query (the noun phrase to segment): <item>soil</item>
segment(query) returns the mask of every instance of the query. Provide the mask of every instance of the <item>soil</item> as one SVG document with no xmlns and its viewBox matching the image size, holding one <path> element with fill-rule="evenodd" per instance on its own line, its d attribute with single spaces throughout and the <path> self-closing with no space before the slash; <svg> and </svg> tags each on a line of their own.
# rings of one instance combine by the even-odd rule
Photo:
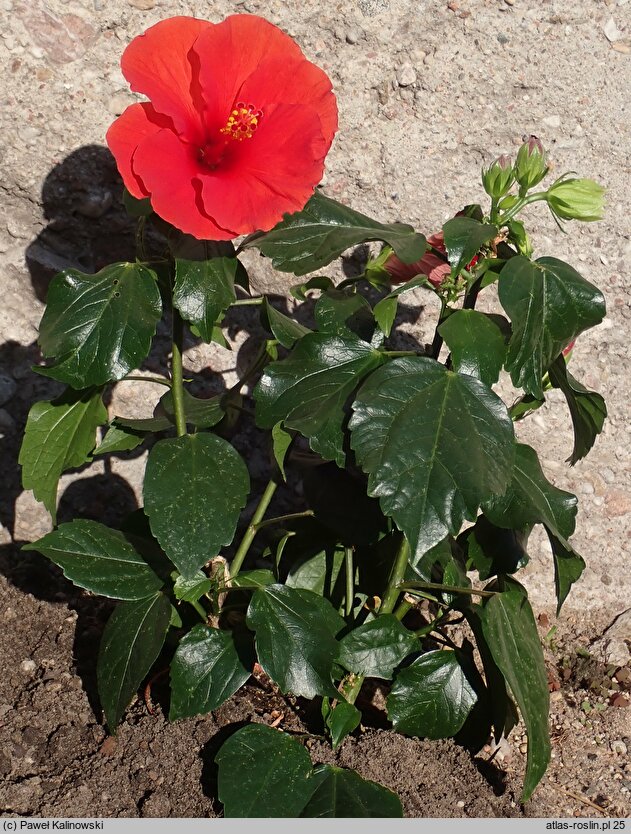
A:
<svg viewBox="0 0 631 834">
<path fill-rule="evenodd" d="M 475 761 L 454 743 L 409 739 L 369 726 L 334 753 L 316 737 L 306 742 L 315 761 L 336 761 L 397 791 L 409 816 L 628 816 L 631 810 L 630 715 L 631 574 L 631 426 L 628 417 L 630 295 L 623 275 L 631 257 L 628 126 L 631 83 L 631 2 L 625 0 L 358 0 L 358 4 L 215 0 L 211 6 L 202 0 L 0 0 L 0 57 L 4 81 L 0 114 L 0 250 L 3 303 L 0 312 L 0 662 L 0 809 L 6 814 L 42 816 L 214 816 L 222 812 L 215 793 L 214 755 L 227 734 L 246 721 L 276 721 L 287 731 L 317 733 L 317 722 L 302 703 L 281 697 L 269 684 L 253 681 L 212 716 L 170 724 L 163 719 L 167 704 L 160 679 L 130 707 L 115 739 L 106 735 L 95 691 L 95 650 L 110 604 L 76 591 L 41 556 L 20 553 L 19 545 L 50 530 L 49 515 L 21 486 L 16 454 L 30 404 L 57 394 L 58 387 L 29 370 L 40 359 L 35 340 L 48 282 L 58 269 L 73 265 L 90 272 L 115 259 L 133 258 L 133 227 L 121 208 L 121 185 L 102 138 L 110 123 L 133 99 L 118 68 L 126 42 L 160 19 L 181 13 L 217 20 L 234 11 L 259 13 L 286 29 L 332 78 L 340 107 L 340 130 L 326 164 L 325 192 L 385 222 L 403 220 L 430 234 L 466 203 L 482 198 L 479 168 L 501 152 L 514 152 L 526 135 L 537 134 L 549 150 L 555 173 L 572 169 L 609 187 L 606 220 L 601 224 L 571 225 L 563 236 L 540 205 L 533 207 L 531 227 L 538 254 L 565 258 L 602 289 L 609 307 L 606 322 L 580 338 L 572 357 L 573 375 L 605 396 L 610 415 L 591 455 L 572 469 L 563 462 L 569 453 L 570 424 L 563 404 L 553 391 L 548 404 L 520 429 L 520 437 L 539 450 L 547 476 L 560 487 L 578 493 L 581 504 L 574 544 L 588 566 L 556 620 L 550 553 L 542 538 L 531 539 L 531 562 L 523 572 L 544 641 L 551 689 L 552 765 L 532 800 L 523 808 L 519 802 L 526 748 L 521 726 L 496 748 L 486 747 Z M 139 503 L 146 450 L 121 456 L 62 477 L 60 520 L 82 515 L 115 525 Z M 190 342 L 184 360 L 200 391 L 211 393 L 230 385 L 259 334 L 255 314 L 226 320 L 232 351 Z M 401 348 L 431 339 L 435 311 L 420 290 L 405 306 L 399 337 Z M 118 384 L 111 393 L 111 413 L 147 417 L 157 396 L 153 386 Z M 253 254 L 247 262 L 253 286 L 284 299 L 290 282 Z M 267 462 L 254 434 L 237 439 L 248 454 L 253 480 L 262 479 Z M 159 359 L 151 356 L 146 369 L 160 370 Z"/>
</svg>

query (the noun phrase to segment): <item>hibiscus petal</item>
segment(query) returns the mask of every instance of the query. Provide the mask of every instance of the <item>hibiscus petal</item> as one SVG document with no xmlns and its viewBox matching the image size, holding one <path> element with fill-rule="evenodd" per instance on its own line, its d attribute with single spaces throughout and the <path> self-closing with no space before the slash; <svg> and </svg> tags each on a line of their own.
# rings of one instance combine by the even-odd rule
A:
<svg viewBox="0 0 631 834">
<path fill-rule="evenodd" d="M 274 57 L 263 60 L 257 68 L 246 80 L 238 92 L 238 98 L 251 103 L 263 111 L 263 120 L 269 105 L 281 102 L 285 104 L 307 104 L 318 112 L 328 151 L 338 127 L 338 116 L 337 105 L 330 80 L 324 71 L 302 57 L 300 60 L 290 60 Z"/>
<path fill-rule="evenodd" d="M 242 85 L 264 59 L 275 58 L 285 61 L 305 60 L 300 48 L 292 39 L 276 26 L 256 15 L 231 15 L 219 24 L 211 26 L 201 33 L 195 42 L 193 50 L 199 57 L 199 79 L 202 96 L 208 109 L 209 126 L 224 126 Z"/>
<path fill-rule="evenodd" d="M 157 111 L 171 117 L 177 131 L 191 141 L 201 141 L 203 134 L 201 103 L 196 92 L 198 83 L 197 70 L 192 64 L 190 54 L 193 43 L 204 30 L 215 27 L 208 22 L 189 17 L 173 17 L 157 23 L 132 41 L 123 54 L 121 62 L 122 71 L 133 91 L 147 95 Z"/>
<path fill-rule="evenodd" d="M 135 151 L 140 142 L 164 128 L 170 126 L 170 119 L 156 112 L 150 103 L 140 103 L 129 106 L 114 122 L 107 131 L 106 140 L 108 146 L 115 159 L 120 173 L 126 188 L 134 197 L 141 199 L 149 195 L 141 179 L 137 176 L 132 167 L 132 159 Z"/>
<path fill-rule="evenodd" d="M 278 104 L 270 107 L 258 130 L 251 139 L 232 140 L 225 161 L 219 164 L 216 171 L 204 171 L 201 176 L 203 201 L 206 211 L 225 227 L 237 230 L 240 235 L 258 230 L 268 230 L 281 220 L 284 213 L 302 210 L 322 176 L 325 156 L 328 149 L 321 127 L 318 112 L 309 106 Z"/>
<path fill-rule="evenodd" d="M 236 237 L 238 232 L 222 227 L 205 211 L 201 196 L 201 187 L 198 177 L 200 169 L 196 148 L 183 140 L 173 130 L 163 129 L 141 142 L 136 150 L 132 162 L 134 172 L 141 178 L 149 193 L 152 206 L 158 215 L 177 228 L 200 239 L 227 240 Z"/>
</svg>

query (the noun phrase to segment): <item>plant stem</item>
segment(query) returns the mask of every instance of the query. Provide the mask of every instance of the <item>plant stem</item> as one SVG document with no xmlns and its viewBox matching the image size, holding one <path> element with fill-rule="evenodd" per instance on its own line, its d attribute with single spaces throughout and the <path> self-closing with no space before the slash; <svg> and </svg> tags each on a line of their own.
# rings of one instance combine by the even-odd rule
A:
<svg viewBox="0 0 631 834">
<path fill-rule="evenodd" d="M 473 283 L 466 293 L 464 297 L 462 309 L 474 309 L 477 301 L 478 294 L 479 294 L 482 282 L 482 276 Z"/>
<path fill-rule="evenodd" d="M 256 527 L 256 532 L 257 532 L 265 527 L 286 521 L 301 518 L 314 516 L 314 510 L 306 510 L 298 512 L 282 515 L 265 520 L 253 525 Z"/>
<path fill-rule="evenodd" d="M 447 305 L 443 299 L 441 299 L 441 310 L 438 323 L 437 323 L 433 340 L 430 353 L 433 359 L 437 360 L 443 344 L 443 339 L 439 332 L 439 328 L 445 320 L 445 314 L 447 310 Z"/>
<path fill-rule="evenodd" d="M 274 480 L 270 480 L 267 485 L 244 536 L 235 555 L 230 567 L 230 578 L 237 576 L 240 570 L 252 543 L 258 531 L 260 523 L 271 502 L 278 485 Z"/>
<path fill-rule="evenodd" d="M 252 363 L 247 369 L 244 374 L 230 390 L 230 392 L 239 391 L 253 377 L 262 370 L 270 359 L 265 344 L 263 344 L 259 350 L 255 358 Z"/>
<path fill-rule="evenodd" d="M 354 593 L 354 564 L 353 557 L 354 555 L 352 546 L 345 546 L 345 576 L 346 580 L 345 595 L 345 616 L 350 617 L 353 611 Z"/>
<path fill-rule="evenodd" d="M 400 584 L 403 581 L 408 562 L 410 551 L 409 545 L 407 539 L 402 535 L 401 543 L 395 559 L 389 579 L 387 588 L 383 600 L 379 609 L 379 615 L 392 613 L 394 609 L 401 591 Z"/>
<path fill-rule="evenodd" d="M 120 382 L 127 381 L 137 381 L 150 382 L 162 385 L 166 387 L 171 388 L 173 383 L 167 379 L 157 377 L 141 376 L 126 376 L 121 379 Z"/>
<path fill-rule="evenodd" d="M 263 296 L 257 297 L 239 299 L 231 303 L 231 307 L 237 306 L 260 305 L 265 301 Z"/>
<path fill-rule="evenodd" d="M 191 601 L 190 603 L 191 605 L 199 615 L 203 623 L 207 623 L 208 619 L 208 615 L 202 605 L 197 601 Z"/>
<path fill-rule="evenodd" d="M 417 581 L 405 582 L 400 581 L 397 587 L 397 591 L 407 590 L 414 594 L 417 589 L 435 590 L 457 594 L 459 593 L 488 598 L 495 596 L 498 592 L 456 586 L 437 583 Z"/>
<path fill-rule="evenodd" d="M 183 331 L 183 321 L 178 311 L 173 307 L 172 314 L 172 358 L 171 362 L 172 390 L 174 413 L 177 433 L 179 437 L 186 435 L 187 431 L 183 397 L 183 382 L 182 359 Z"/>
<path fill-rule="evenodd" d="M 420 351 L 414 351 L 410 350 L 408 351 L 403 350 L 401 351 L 381 351 L 382 355 L 394 358 L 399 357 L 416 356 L 420 356 L 425 355 Z"/>
<path fill-rule="evenodd" d="M 394 615 L 400 622 L 405 615 L 413 606 L 407 599 L 402 600 L 394 611 Z"/>
<path fill-rule="evenodd" d="M 501 226 L 504 225 L 512 219 L 526 206 L 532 203 L 547 199 L 547 191 L 542 192 L 536 192 L 527 197 L 522 197 L 515 205 L 499 218 L 497 225 Z"/>
</svg>

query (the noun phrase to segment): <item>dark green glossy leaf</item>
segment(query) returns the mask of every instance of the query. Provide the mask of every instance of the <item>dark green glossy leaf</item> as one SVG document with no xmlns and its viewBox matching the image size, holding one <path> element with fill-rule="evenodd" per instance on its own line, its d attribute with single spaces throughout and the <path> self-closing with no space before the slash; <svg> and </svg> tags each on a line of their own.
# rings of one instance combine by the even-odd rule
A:
<svg viewBox="0 0 631 834">
<path fill-rule="evenodd" d="M 159 415 L 149 418 L 130 418 L 116 417 L 113 422 L 115 426 L 137 433 L 155 433 L 172 429 L 175 426 L 173 420 L 165 415 Z"/>
<path fill-rule="evenodd" d="M 203 341 L 211 342 L 213 338 L 213 330 L 219 318 L 236 298 L 234 285 L 238 262 L 235 257 L 212 257 L 204 260 L 187 260 L 176 257 L 176 278 L 173 293 L 173 303 L 185 320 L 193 324 Z"/>
<path fill-rule="evenodd" d="M 451 537 L 447 536 L 436 545 L 421 555 L 420 558 L 410 558 L 408 569 L 410 576 L 406 575 L 405 579 L 416 579 L 420 578 L 426 581 L 436 581 L 438 577 L 442 576 L 446 565 L 451 560 L 453 555 L 451 543 Z"/>
<path fill-rule="evenodd" d="M 297 341 L 312 331 L 293 319 L 276 310 L 269 302 L 266 297 L 263 303 L 263 310 L 269 327 L 275 339 L 285 348 L 291 349 Z"/>
<path fill-rule="evenodd" d="M 218 765 L 218 797 L 224 806 L 224 817 L 229 818 L 241 818 L 298 817 L 311 794 L 311 781 L 312 767 L 309 754 L 301 744 L 286 734 L 261 724 L 249 724 L 230 736 L 220 749 L 215 759 Z"/>
<path fill-rule="evenodd" d="M 339 335 L 343 337 L 352 334 L 367 342 L 371 340 L 375 325 L 373 314 L 370 305 L 364 297 L 357 293 L 341 291 L 333 288 L 322 294 L 315 306 L 314 315 L 318 331 Z"/>
<path fill-rule="evenodd" d="M 22 484 L 25 489 L 32 489 L 36 499 L 42 502 L 51 515 L 54 525 L 56 521 L 56 502 L 58 482 L 62 472 L 82 465 L 90 460 L 90 453 L 94 447 L 97 427 L 107 422 L 107 412 L 103 405 L 100 391 L 66 392 L 59 398 L 51 402 L 42 401 L 34 404 L 29 412 L 23 441 L 19 456 L 19 463 L 22 467 Z"/>
<path fill-rule="evenodd" d="M 448 254 L 448 259 L 454 274 L 458 274 L 462 269 L 466 267 L 482 246 L 494 239 L 497 235 L 498 231 L 494 225 L 482 223 L 472 217 L 461 216 L 450 219 L 443 225 L 444 241 Z"/>
<path fill-rule="evenodd" d="M 534 617 L 525 589 L 513 579 L 504 579 L 501 586 L 502 592 L 488 599 L 481 612 L 481 618 L 483 634 L 494 660 L 508 683 L 520 709 L 528 732 L 528 747 L 526 772 L 522 797 L 523 802 L 528 800 L 545 772 L 550 758 L 550 744 L 548 728 L 549 696 L 547 675 L 541 646 Z"/>
<path fill-rule="evenodd" d="M 200 570 L 195 575 L 190 578 L 175 574 L 175 580 L 173 586 L 173 593 L 178 600 L 189 602 L 196 602 L 212 588 L 213 584 L 212 580 Z"/>
<path fill-rule="evenodd" d="M 503 402 L 479 380 L 450 371 L 433 359 L 415 357 L 397 359 L 374 372 L 359 390 L 353 408 L 354 414 L 350 422 L 351 443 L 361 467 L 369 474 L 368 493 L 380 498 L 383 513 L 391 516 L 409 540 L 413 563 L 449 533 L 456 535 L 464 519 L 474 520 L 480 503 L 494 494 L 503 493 L 510 481 L 514 451 L 513 426 Z"/>
<path fill-rule="evenodd" d="M 218 553 L 222 547 L 232 542 L 238 519 L 249 492 L 249 475 L 243 459 L 228 442 L 213 434 L 199 433 L 158 441 L 150 451 L 147 463 L 144 484 L 145 511 L 150 520 L 151 529 L 172 562 L 185 577 L 192 578 L 199 568 Z"/>
<path fill-rule="evenodd" d="M 484 505 L 484 513 L 491 522 L 499 527 L 515 529 L 526 528 L 537 523 L 544 523 L 554 533 L 566 539 L 570 537 L 574 531 L 577 508 L 577 499 L 575 495 L 556 488 L 545 478 L 536 451 L 529 446 L 517 443 L 512 479 L 508 489 L 504 494 L 491 499 Z"/>
<path fill-rule="evenodd" d="M 114 732 L 124 712 L 143 679 L 150 670 L 162 647 L 171 618 L 171 603 L 161 592 L 153 596 L 131 602 L 123 602 L 117 606 L 106 625 L 101 642 L 97 666 L 98 691 L 110 731 Z"/>
<path fill-rule="evenodd" d="M 345 416 L 344 408 L 348 398 L 364 376 L 385 361 L 384 356 L 366 343 L 350 335 L 344 337 L 323 333 L 311 333 L 300 340 L 288 358 L 267 366 L 255 390 L 257 422 L 263 428 L 271 428 L 282 419 L 286 427 L 300 432 L 308 438 L 313 449 L 325 458 L 335 460 L 340 467 L 345 461 L 343 427 Z"/>
<path fill-rule="evenodd" d="M 99 446 L 94 450 L 93 455 L 97 455 L 127 451 L 131 451 L 141 445 L 145 438 L 145 433 L 141 432 L 136 432 L 124 426 L 111 423 Z"/>
<path fill-rule="evenodd" d="M 444 339 L 451 352 L 454 370 L 475 377 L 490 386 L 497 382 L 506 357 L 506 345 L 501 331 L 491 318 L 485 314 L 471 309 L 457 310 L 448 317 L 439 328 L 439 333 Z"/>
<path fill-rule="evenodd" d="M 239 645 L 233 632 L 212 628 L 199 623 L 181 639 L 171 664 L 171 699 L 169 719 L 174 720 L 208 713 L 216 709 L 237 691 L 249 679 L 254 661 L 252 649 L 243 640 Z"/>
<path fill-rule="evenodd" d="M 326 718 L 326 726 L 331 736 L 331 741 L 334 751 L 347 735 L 355 730 L 360 725 L 362 714 L 354 705 L 344 701 L 340 701 L 329 713 Z"/>
<path fill-rule="evenodd" d="M 477 694 L 467 678 L 457 652 L 451 651 L 433 651 L 426 653 L 398 673 L 387 700 L 388 718 L 392 721 L 395 731 L 408 735 L 437 739 L 451 737 L 459 731 L 477 700 Z"/>
<path fill-rule="evenodd" d="M 274 575 L 271 571 L 264 569 L 256 569 L 258 570 L 244 571 L 240 572 L 237 576 L 231 579 L 230 586 L 234 588 L 262 588 L 275 583 L 276 579 Z"/>
<path fill-rule="evenodd" d="M 313 794 L 300 816 L 304 818 L 400 818 L 404 816 L 400 800 L 394 793 L 378 783 L 362 779 L 355 771 L 328 765 L 320 765 L 314 769 L 311 782 L 314 787 Z"/>
<path fill-rule="evenodd" d="M 511 319 L 513 332 L 508 349 L 506 368 L 510 373 L 514 385 L 539 398 L 543 397 L 542 378 L 554 360 L 570 342 L 585 330 L 598 324 L 605 315 L 605 302 L 602 293 L 566 263 L 554 258 L 541 258 L 533 262 L 523 256 L 516 256 L 507 262 L 500 275 L 498 289 L 500 302 Z"/>
<path fill-rule="evenodd" d="M 607 413 L 607 409 L 604 399 L 600 394 L 588 390 L 569 373 L 563 356 L 559 356 L 549 369 L 549 378 L 553 386 L 560 389 L 566 398 L 574 429 L 574 445 L 572 453 L 568 460 L 572 466 L 586 456 L 592 447 L 598 435 L 602 430 Z"/>
<path fill-rule="evenodd" d="M 458 541 L 463 548 L 465 556 L 471 560 L 474 568 L 478 571 L 480 579 L 484 580 L 499 574 L 511 574 L 524 567 L 530 561 L 526 548 L 528 538 L 532 529 L 531 525 L 518 529 L 507 529 L 496 526 L 484 515 L 479 515 L 475 525 L 459 536 Z"/>
<path fill-rule="evenodd" d="M 568 542 L 561 538 L 554 535 L 550 530 L 546 528 L 553 554 L 555 570 L 555 585 L 557 600 L 557 617 L 559 614 L 562 606 L 570 591 L 572 586 L 581 576 L 586 565 L 582 557 L 576 553 Z"/>
<path fill-rule="evenodd" d="M 138 367 L 149 352 L 151 341 L 162 312 L 161 299 L 154 272 L 139 263 L 117 263 L 106 267 L 94 275 L 83 274 L 77 270 L 69 269 L 57 274 L 50 285 L 45 312 L 40 327 L 39 341 L 44 357 L 57 359 L 53 367 L 39 368 L 38 372 L 79 389 L 121 379 L 131 370 Z"/>
<path fill-rule="evenodd" d="M 344 577 L 342 569 L 344 562 L 344 549 L 328 549 L 293 564 L 290 569 L 285 582 L 288 587 L 310 590 L 319 595 L 327 598 L 334 606 L 338 606 L 344 597 Z"/>
<path fill-rule="evenodd" d="M 411 263 L 421 258 L 425 251 L 425 238 L 410 226 L 397 223 L 384 225 L 331 199 L 316 191 L 302 211 L 289 215 L 271 231 L 251 241 L 246 245 L 258 247 L 265 256 L 272 258 L 273 266 L 281 271 L 301 275 L 314 271 L 330 263 L 347 249 L 367 241 L 377 240 L 389 243 L 403 262 Z"/>
<path fill-rule="evenodd" d="M 315 290 L 325 291 L 334 287 L 334 283 L 330 278 L 323 276 L 315 276 L 301 284 L 295 285 L 290 288 L 290 293 L 292 297 L 300 301 L 307 301 L 310 297 L 308 292 Z"/>
<path fill-rule="evenodd" d="M 404 294 L 420 286 L 432 287 L 426 276 L 420 275 L 398 287 L 376 304 L 373 310 L 374 317 L 378 325 L 386 337 L 390 335 L 396 316 L 398 305 L 399 297 Z"/>
<path fill-rule="evenodd" d="M 270 678 L 277 683 L 282 691 L 307 698 L 312 698 L 319 694 L 334 697 L 339 694 L 332 683 L 332 667 L 337 657 L 338 645 L 335 636 L 346 624 L 327 600 L 310 591 L 279 585 L 272 585 L 254 592 L 247 614 L 247 626 L 256 632 L 256 646 L 259 663 Z"/>
<path fill-rule="evenodd" d="M 121 600 L 136 600 L 152 595 L 162 587 L 162 582 L 122 533 L 97 522 L 83 519 L 77 519 L 69 523 L 61 524 L 58 528 L 32 544 L 25 546 L 24 550 L 37 550 L 63 569 L 64 575 L 76 585 L 97 594 Z"/>
<path fill-rule="evenodd" d="M 359 626 L 344 636 L 340 642 L 339 662 L 348 670 L 362 675 L 390 680 L 396 667 L 412 652 L 420 650 L 420 644 L 417 637 L 402 625 L 393 614 L 384 614 L 371 621 Z"/>
</svg>

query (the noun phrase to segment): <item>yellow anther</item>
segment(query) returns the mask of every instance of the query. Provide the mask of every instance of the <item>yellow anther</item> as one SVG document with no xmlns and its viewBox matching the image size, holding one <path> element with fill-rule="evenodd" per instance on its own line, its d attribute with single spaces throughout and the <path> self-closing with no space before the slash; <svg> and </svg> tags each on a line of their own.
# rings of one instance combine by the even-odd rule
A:
<svg viewBox="0 0 631 834">
<path fill-rule="evenodd" d="M 261 110 L 257 109 L 253 104 L 246 104 L 242 102 L 237 102 L 228 119 L 225 127 L 220 132 L 240 141 L 247 138 L 252 138 L 263 115 Z"/>
</svg>

